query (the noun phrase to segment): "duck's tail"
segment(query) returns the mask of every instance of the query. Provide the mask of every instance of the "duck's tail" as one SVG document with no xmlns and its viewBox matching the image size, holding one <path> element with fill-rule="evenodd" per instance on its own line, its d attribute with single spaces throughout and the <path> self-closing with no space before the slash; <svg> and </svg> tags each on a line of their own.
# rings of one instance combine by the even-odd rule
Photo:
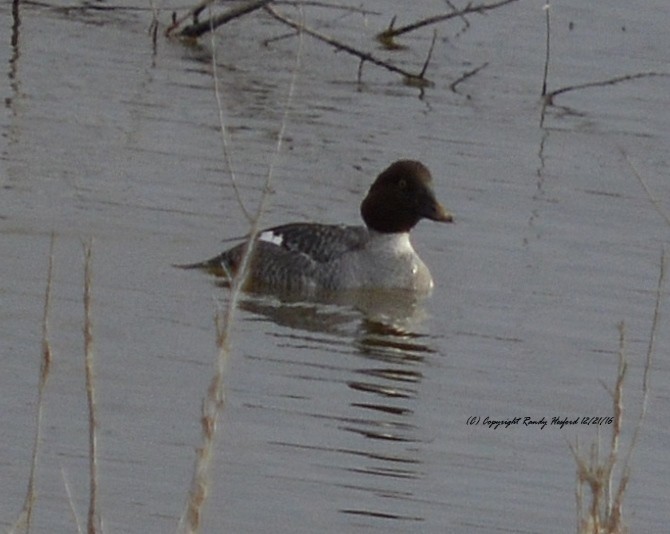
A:
<svg viewBox="0 0 670 534">
<path fill-rule="evenodd" d="M 235 269 L 228 252 L 225 252 L 209 259 L 199 262 L 187 264 L 173 264 L 172 266 L 176 268 L 190 270 L 197 269 L 206 271 L 217 276 L 221 276 L 230 279 L 233 277 Z"/>
</svg>

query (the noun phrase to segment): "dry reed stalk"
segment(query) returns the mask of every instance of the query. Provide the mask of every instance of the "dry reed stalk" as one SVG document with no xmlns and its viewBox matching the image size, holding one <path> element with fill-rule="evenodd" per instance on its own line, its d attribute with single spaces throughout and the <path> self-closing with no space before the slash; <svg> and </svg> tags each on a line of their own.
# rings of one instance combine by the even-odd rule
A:
<svg viewBox="0 0 670 534">
<path fill-rule="evenodd" d="M 625 352 L 625 331 L 623 321 L 619 326 L 619 363 L 616 383 L 614 391 L 610 393 L 613 401 L 613 423 L 609 454 L 605 462 L 599 459 L 600 441 L 592 444 L 588 460 L 579 455 L 578 446 L 570 447 L 577 464 L 577 479 L 578 485 L 576 493 L 577 504 L 578 534 L 622 534 L 628 532 L 623 517 L 623 501 L 630 475 L 630 462 L 638 440 L 642 426 L 646 416 L 650 389 L 650 372 L 655 345 L 655 341 L 660 321 L 661 302 L 665 280 L 666 264 L 667 260 L 665 251 L 661 252 L 660 262 L 654 309 L 645 362 L 642 385 L 642 405 L 633 434 L 623 459 L 620 459 L 620 441 L 623 419 L 623 383 L 627 368 Z M 584 506 L 584 485 L 590 489 L 591 502 L 587 510 Z M 618 482 L 613 491 L 615 469 L 620 464 Z"/>
<path fill-rule="evenodd" d="M 41 357 L 35 427 L 30 472 L 26 494 L 22 510 L 14 524 L 8 532 L 12 533 L 23 526 L 24 532 L 31 532 L 33 505 L 36 498 L 36 473 L 40 447 L 43 412 L 43 401 L 52 361 L 52 352 L 49 337 L 49 315 L 51 304 L 55 234 L 52 233 L 50 241 L 47 274 L 47 280 L 44 299 L 42 322 Z"/>
<path fill-rule="evenodd" d="M 65 469 L 61 465 L 61 474 L 63 481 L 64 486 L 68 500 L 69 508 L 75 522 L 76 528 L 78 534 L 83 534 L 83 530 L 81 524 L 79 516 L 77 513 L 69 481 L 67 477 Z"/>
<path fill-rule="evenodd" d="M 216 62 L 215 50 L 214 27 L 211 31 L 212 55 L 212 71 L 214 82 L 214 89 L 218 113 L 220 128 L 222 153 L 223 153 L 226 170 L 230 178 L 230 181 L 239 206 L 249 225 L 253 224 L 253 215 L 249 212 L 244 203 L 238 188 L 236 176 L 232 162 L 232 157 L 228 142 L 228 136 L 227 129 L 224 127 L 225 123 L 224 108 L 221 96 L 220 82 Z M 228 280 L 233 279 L 229 275 Z"/>
<path fill-rule="evenodd" d="M 299 44 L 296 56 L 296 60 L 288 92 L 273 158 L 270 164 L 257 210 L 252 220 L 249 236 L 242 260 L 238 272 L 232 280 L 228 304 L 224 313 L 218 310 L 215 321 L 216 325 L 218 354 L 216 369 L 203 400 L 201 420 L 202 440 L 201 446 L 197 448 L 191 483 L 185 510 L 180 520 L 178 530 L 189 534 L 199 532 L 201 527 L 203 510 L 209 496 L 210 484 L 210 474 L 213 464 L 213 458 L 219 418 L 225 406 L 225 372 L 230 355 L 230 340 L 239 298 L 246 280 L 250 259 L 253 252 L 255 238 L 259 233 L 262 216 L 266 208 L 277 158 L 280 153 L 289 113 L 297 81 L 303 46 L 302 32 L 300 35 Z M 219 108 L 220 128 L 225 131 L 225 125 L 217 77 L 215 52 L 216 48 L 215 34 L 212 30 L 212 63 L 217 104 Z"/>
<path fill-rule="evenodd" d="M 623 149 L 620 149 L 621 152 L 636 178 L 638 180 L 649 199 L 655 209 L 663 219 L 668 226 L 670 226 L 670 217 L 664 210 L 660 201 L 653 195 L 646 182 L 627 154 Z"/>
<path fill-rule="evenodd" d="M 102 529 L 101 521 L 97 508 L 98 479 L 97 460 L 97 430 L 95 388 L 94 373 L 94 357 L 91 304 L 92 268 L 91 256 L 92 252 L 92 240 L 84 246 L 84 253 L 85 265 L 83 298 L 84 308 L 84 325 L 83 330 L 84 340 L 86 386 L 88 411 L 89 435 L 89 504 L 87 524 L 87 534 L 95 534 Z"/>
<path fill-rule="evenodd" d="M 615 390 L 611 392 L 613 407 L 613 421 L 609 452 L 606 459 L 601 460 L 600 439 L 591 445 L 588 458 L 580 455 L 577 446 L 569 445 L 577 465 L 577 485 L 578 534 L 622 534 L 626 531 L 623 521 L 622 510 L 623 498 L 629 477 L 629 467 L 627 463 L 622 467 L 616 491 L 612 493 L 612 486 L 614 482 L 615 468 L 618 462 L 619 448 L 623 419 L 623 385 L 627 369 L 625 350 L 625 331 L 624 324 L 622 321 L 619 325 L 619 360 Z M 584 486 L 590 490 L 590 506 L 584 507 Z"/>
</svg>

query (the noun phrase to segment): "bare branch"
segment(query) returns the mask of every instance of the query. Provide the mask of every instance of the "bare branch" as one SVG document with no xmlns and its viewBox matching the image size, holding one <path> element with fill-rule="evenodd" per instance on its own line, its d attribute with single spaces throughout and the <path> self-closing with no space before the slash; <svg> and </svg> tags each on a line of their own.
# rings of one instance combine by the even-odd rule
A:
<svg viewBox="0 0 670 534">
<path fill-rule="evenodd" d="M 454 92 L 458 92 L 456 90 L 457 85 L 458 85 L 476 74 L 488 66 L 490 63 L 486 62 L 481 65 L 471 70 L 466 72 L 460 77 L 449 85 L 450 89 Z"/>
<path fill-rule="evenodd" d="M 423 79 L 431 58 L 434 48 L 435 43 L 437 38 L 437 31 L 436 29 L 433 33 L 433 38 L 425 61 L 421 71 L 419 75 L 419 77 Z"/>
<path fill-rule="evenodd" d="M 461 10 L 445 14 L 437 15 L 420 20 L 408 25 L 397 28 L 390 27 L 386 30 L 378 35 L 378 40 L 388 40 L 398 36 L 415 30 L 423 27 L 466 15 L 472 13 L 482 13 L 517 1 L 519 0 L 501 0 L 490 4 L 479 4 L 475 5 L 469 4 Z"/>
<path fill-rule="evenodd" d="M 206 33 L 215 29 L 219 26 L 263 7 L 273 0 L 255 0 L 243 5 L 232 8 L 219 15 L 207 19 L 201 22 L 197 21 L 197 15 L 213 1 L 211 0 L 205 0 L 195 8 L 174 22 L 166 31 L 166 35 L 170 34 L 185 20 L 192 15 L 195 20 L 193 24 L 184 28 L 179 34 L 181 37 L 196 38 Z"/>
<path fill-rule="evenodd" d="M 600 81 L 590 82 L 563 87 L 553 91 L 549 92 L 544 95 L 544 99 L 547 105 L 553 105 L 553 101 L 556 96 L 571 91 L 594 87 L 600 87 L 617 84 L 626 81 L 636 80 L 637 79 L 651 77 L 669 77 L 670 73 L 652 71 L 633 74 L 624 75 Z"/>
<path fill-rule="evenodd" d="M 431 85 L 432 83 L 421 75 L 412 73 L 380 59 L 367 52 L 362 51 L 355 48 L 297 22 L 274 9 L 271 5 L 267 5 L 263 8 L 276 19 L 300 32 L 302 32 L 330 45 L 337 49 L 358 57 L 362 63 L 366 61 L 391 71 L 402 75 L 407 83 L 411 85 Z M 359 66 L 359 80 L 360 78 L 361 66 Z"/>
</svg>

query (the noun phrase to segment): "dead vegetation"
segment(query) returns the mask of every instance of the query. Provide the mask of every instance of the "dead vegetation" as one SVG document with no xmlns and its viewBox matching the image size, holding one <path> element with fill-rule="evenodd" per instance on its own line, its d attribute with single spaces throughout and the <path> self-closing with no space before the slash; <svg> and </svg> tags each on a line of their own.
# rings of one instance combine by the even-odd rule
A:
<svg viewBox="0 0 670 534">
<path fill-rule="evenodd" d="M 624 82 L 636 80 L 644 78 L 663 77 L 670 77 L 670 73 L 657 71 L 649 71 L 626 74 L 621 75 L 602 80 L 592 81 L 564 86 L 553 90 L 548 90 L 548 83 L 549 69 L 551 57 L 550 49 L 551 41 L 551 9 L 549 1 L 546 0 L 544 8 L 545 14 L 545 24 L 546 28 L 545 39 L 545 58 L 541 90 L 542 104 L 540 126 L 544 125 L 545 113 L 547 108 L 555 105 L 555 99 L 557 96 L 571 92 L 590 88 L 611 86 Z"/>
<path fill-rule="evenodd" d="M 97 429 L 95 391 L 92 314 L 92 241 L 84 246 L 84 270 L 83 295 L 84 321 L 83 329 L 84 341 L 84 362 L 88 409 L 89 451 L 89 505 L 87 517 L 87 534 L 95 534 L 103 532 L 101 519 L 98 510 L 98 498 Z M 11 534 L 22 532 L 31 533 L 34 505 L 37 499 L 36 477 L 41 441 L 45 392 L 53 360 L 50 340 L 49 321 L 52 303 L 53 269 L 55 235 L 52 233 L 50 242 L 42 324 L 42 347 L 36 407 L 35 434 L 33 445 L 31 466 L 24 505 L 17 519 L 7 533 Z M 63 480 L 71 510 L 76 523 L 78 532 L 82 532 L 81 524 L 72 497 L 69 484 L 63 470 Z"/>
<path fill-rule="evenodd" d="M 358 7 L 345 6 L 326 2 L 274 2 L 270 0 L 252 0 L 215 14 L 212 9 L 213 0 L 204 0 L 178 17 L 176 12 L 172 14 L 172 22 L 165 31 L 165 36 L 177 36 L 184 39 L 195 39 L 243 16 L 262 11 L 290 29 L 296 35 L 303 33 L 340 52 L 344 52 L 359 59 L 358 82 L 362 79 L 363 66 L 368 63 L 400 75 L 406 85 L 422 88 L 435 86 L 426 74 L 437 37 L 437 29 L 433 33 L 433 38 L 422 67 L 418 72 L 412 72 L 367 50 L 363 50 L 335 38 L 309 26 L 302 20 L 297 20 L 278 7 L 282 4 L 290 4 L 299 10 L 310 5 L 333 10 L 346 10 L 365 16 L 373 13 Z M 512 3 L 519 0 L 500 0 L 496 2 L 468 4 L 463 8 L 457 8 L 451 2 L 447 2 L 448 11 L 412 22 L 395 28 L 397 17 L 393 17 L 387 29 L 373 37 L 388 50 L 399 50 L 405 47 L 396 42 L 396 38 L 426 27 L 435 26 L 453 19 L 467 20 L 466 15 L 485 13 Z M 473 76 L 489 63 L 469 71 L 452 84 L 452 88 L 461 82 Z M 206 9 L 210 15 L 204 20 L 199 18 Z"/>
<path fill-rule="evenodd" d="M 617 376 L 613 392 L 603 385 L 611 397 L 613 418 L 608 450 L 602 452 L 600 439 L 590 445 L 587 456 L 580 453 L 578 442 L 570 447 L 577 466 L 577 487 L 576 492 L 577 514 L 577 534 L 624 534 L 629 532 L 624 516 L 623 504 L 630 477 L 632 456 L 637 444 L 647 411 L 650 388 L 650 373 L 660 319 L 660 305 L 663 292 L 667 259 L 665 251 L 661 252 L 657 287 L 651 327 L 649 334 L 641 389 L 642 395 L 641 408 L 628 447 L 622 450 L 621 441 L 624 422 L 624 402 L 623 398 L 624 382 L 628 368 L 624 321 L 619 324 L 619 354 Z"/>
</svg>

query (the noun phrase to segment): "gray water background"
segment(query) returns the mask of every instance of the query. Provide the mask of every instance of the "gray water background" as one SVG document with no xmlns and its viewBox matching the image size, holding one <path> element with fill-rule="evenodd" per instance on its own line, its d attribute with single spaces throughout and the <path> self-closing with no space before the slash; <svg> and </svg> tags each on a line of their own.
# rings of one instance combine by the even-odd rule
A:
<svg viewBox="0 0 670 534">
<path fill-rule="evenodd" d="M 436 84 L 422 92 L 403 84 L 399 76 L 366 63 L 357 84 L 358 61 L 304 35 L 299 71 L 264 222 L 268 225 L 297 220 L 357 223 L 359 202 L 376 173 L 401 156 L 422 159 L 434 173 L 436 194 L 457 218 L 451 227 L 424 221 L 414 232 L 415 245 L 435 276 L 435 293 L 414 312 L 406 335 L 379 328 L 355 307 L 244 297 L 233 333 L 225 408 L 204 532 L 571 532 L 575 524 L 575 464 L 568 445 L 578 439 L 584 451 L 599 432 L 595 426 L 490 428 L 465 423 L 471 415 L 490 419 L 612 416 L 611 398 L 601 384 L 614 385 L 619 349 L 618 323 L 625 321 L 627 363 L 624 444 L 630 439 L 641 405 L 642 373 L 652 327 L 662 255 L 669 244 L 670 78 L 653 76 L 560 94 L 540 125 L 546 28 L 543 2 L 521 1 L 493 11 L 441 24 L 427 76 Z M 93 311 L 99 434 L 99 504 L 107 532 L 173 532 L 183 508 L 200 435 L 199 410 L 216 358 L 214 313 L 227 302 L 227 293 L 204 274 L 176 270 L 170 264 L 200 260 L 224 248 L 223 238 L 245 234 L 249 227 L 234 196 L 222 152 L 208 36 L 195 46 L 159 37 L 154 49 L 148 30 L 152 15 L 148 3 L 120 2 L 108 11 L 60 1 L 22 4 L 17 28 L 9 1 L 0 6 L 2 85 L 0 155 L 0 526 L 9 527 L 21 508 L 29 475 L 40 362 L 41 329 L 50 237 L 56 234 L 50 330 L 53 362 L 45 397 L 33 532 L 74 532 L 64 478 L 69 482 L 79 515 L 85 516 L 88 499 L 88 434 L 83 356 L 83 242 L 93 239 Z M 294 37 L 263 43 L 288 31 L 267 15 L 256 13 L 222 27 L 214 44 L 231 157 L 244 202 L 254 207 L 273 156 L 300 41 Z M 552 2 L 549 89 L 644 72 L 668 72 L 670 6 L 666 1 L 616 2 Z M 647 419 L 632 459 L 625 513 L 633 532 L 663 532 L 668 523 L 669 304 L 666 281 L 660 301 Z M 443 2 L 366 2 L 370 15 L 311 7 L 304 10 L 307 24 L 414 72 L 421 69 L 433 32 L 427 27 L 398 40 L 408 48 L 388 52 L 372 39 L 397 14 L 397 26 L 447 9 Z M 163 30 L 175 5 L 163 3 L 159 16 Z M 451 91 L 450 84 L 481 65 L 487 65 Z M 610 427 L 599 428 L 605 442 Z"/>
</svg>

